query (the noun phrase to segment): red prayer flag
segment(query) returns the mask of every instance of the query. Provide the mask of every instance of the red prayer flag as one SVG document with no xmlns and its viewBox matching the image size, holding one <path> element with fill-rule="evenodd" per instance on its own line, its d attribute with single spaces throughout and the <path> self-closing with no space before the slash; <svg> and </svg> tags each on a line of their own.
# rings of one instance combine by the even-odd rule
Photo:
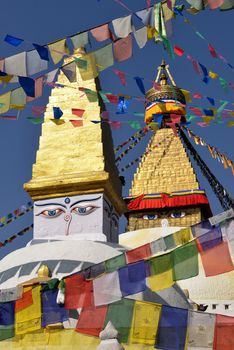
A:
<svg viewBox="0 0 234 350">
<path fill-rule="evenodd" d="M 76 331 L 85 334 L 98 337 L 101 330 L 103 329 L 106 317 L 107 310 L 108 306 L 102 306 L 98 307 L 94 307 L 86 308 L 82 310 L 77 323 L 76 327 Z"/>
<path fill-rule="evenodd" d="M 208 44 L 208 46 L 210 53 L 212 56 L 212 57 L 217 58 L 218 56 L 216 51 L 214 47 L 210 44 Z"/>
<path fill-rule="evenodd" d="M 194 114 L 198 116 L 202 116 L 203 114 L 200 108 L 196 107 L 189 107 L 189 108 Z"/>
<path fill-rule="evenodd" d="M 108 94 L 105 94 L 108 99 L 110 103 L 117 104 L 119 99 L 120 98 L 116 95 L 107 93 Z"/>
<path fill-rule="evenodd" d="M 65 283 L 65 308 L 68 309 L 74 309 L 86 307 L 90 307 L 93 303 L 93 285 L 92 281 L 87 281 L 85 280 L 83 275 L 79 274 L 66 278 Z"/>
<path fill-rule="evenodd" d="M 216 315 L 216 320 L 215 329 L 214 340 L 213 349 L 216 350 L 229 350 L 234 349 L 234 318 L 232 317 L 225 316 L 221 315 Z"/>
<path fill-rule="evenodd" d="M 116 121 L 110 121 L 109 124 L 110 124 L 112 129 L 115 130 L 116 130 L 120 129 L 122 124 L 120 123 L 122 122 Z"/>
<path fill-rule="evenodd" d="M 193 95 L 192 95 L 194 99 L 202 99 L 203 97 L 203 95 L 199 93 L 193 93 Z"/>
<path fill-rule="evenodd" d="M 131 250 L 127 252 L 126 253 L 128 263 L 131 263 L 136 262 L 140 260 L 142 260 L 152 255 L 150 245 L 149 243 Z"/>
<path fill-rule="evenodd" d="M 184 50 L 183 49 L 179 47 L 174 45 L 174 53 L 179 56 L 182 56 L 184 54 Z"/>
<path fill-rule="evenodd" d="M 146 5 L 148 10 L 149 9 L 151 5 L 151 0 L 146 0 Z"/>
<path fill-rule="evenodd" d="M 219 7 L 223 4 L 224 0 L 208 0 L 209 7 L 212 9 L 215 9 Z"/>
<path fill-rule="evenodd" d="M 200 252 L 201 257 L 206 277 L 207 276 L 214 276 L 216 275 L 225 273 L 233 270 L 233 265 L 228 246 L 228 243 L 223 241 L 223 242 L 212 248 L 205 251 Z"/>
<path fill-rule="evenodd" d="M 126 80 L 125 73 L 121 71 L 114 69 L 113 68 L 113 72 L 119 77 L 120 81 L 123 86 L 126 86 Z"/>
<path fill-rule="evenodd" d="M 132 55 L 132 37 L 130 33 L 126 38 L 120 39 L 114 42 L 113 47 L 115 60 L 119 62 L 129 59 Z"/>
<path fill-rule="evenodd" d="M 99 42 L 109 39 L 111 36 L 110 37 L 110 32 L 108 24 L 105 24 L 100 26 L 90 30 L 90 31 L 95 39 Z"/>
<path fill-rule="evenodd" d="M 70 121 L 74 127 L 82 127 L 83 125 L 83 120 L 70 120 Z"/>
<path fill-rule="evenodd" d="M 78 117 L 82 117 L 85 111 L 86 110 L 80 109 L 76 109 L 72 108 L 72 114 L 78 116 Z"/>
<path fill-rule="evenodd" d="M 31 289 L 23 293 L 22 298 L 17 300 L 16 299 L 15 306 L 15 311 L 19 311 L 24 309 L 28 307 L 33 304 L 32 293 L 32 287 Z"/>
</svg>

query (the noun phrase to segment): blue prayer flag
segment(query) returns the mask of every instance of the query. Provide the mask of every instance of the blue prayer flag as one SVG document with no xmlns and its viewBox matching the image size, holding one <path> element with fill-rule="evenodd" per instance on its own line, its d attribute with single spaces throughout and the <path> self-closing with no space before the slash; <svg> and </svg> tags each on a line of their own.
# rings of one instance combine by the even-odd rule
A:
<svg viewBox="0 0 234 350">
<path fill-rule="evenodd" d="M 163 115 L 159 114 L 154 114 L 152 115 L 153 117 L 153 121 L 157 123 L 158 123 L 158 127 L 160 128 L 162 123 L 163 117 Z"/>
<path fill-rule="evenodd" d="M 211 104 L 213 107 L 215 104 L 215 100 L 213 98 L 209 97 L 207 97 L 207 99 Z"/>
<path fill-rule="evenodd" d="M 142 93 L 144 96 L 146 92 L 145 93 L 145 88 L 143 82 L 143 78 L 138 77 L 134 77 L 135 81 L 136 81 L 137 85 Z"/>
<path fill-rule="evenodd" d="M 60 119 L 61 118 L 63 114 L 62 110 L 58 107 L 53 107 L 54 119 Z"/>
<path fill-rule="evenodd" d="M 191 227 L 192 233 L 194 238 L 198 237 L 208 232 L 212 229 L 212 227 L 209 221 L 210 220 L 206 220 L 192 226 Z"/>
<path fill-rule="evenodd" d="M 57 299 L 58 289 L 53 289 L 51 290 L 47 290 L 42 292 L 41 296 L 42 304 L 42 327 L 45 327 L 50 324 L 62 323 L 68 319 L 68 310 L 64 309 L 64 305 L 57 304 L 56 299 Z"/>
<path fill-rule="evenodd" d="M 213 110 L 207 109 L 203 109 L 204 112 L 206 116 L 214 116 L 214 114 Z"/>
<path fill-rule="evenodd" d="M 31 78 L 27 77 L 23 77 L 19 76 L 19 82 L 20 84 L 27 96 L 31 97 L 35 97 L 35 80 Z"/>
<path fill-rule="evenodd" d="M 133 263 L 119 269 L 119 272 L 120 288 L 123 296 L 131 295 L 140 292 L 144 291 L 146 288 L 146 263 L 143 261 L 138 261 L 140 262 Z"/>
<path fill-rule="evenodd" d="M 7 34 L 5 38 L 4 37 L 4 41 L 16 47 L 20 45 L 24 40 L 19 38 L 15 37 L 12 36 Z"/>
<path fill-rule="evenodd" d="M 211 230 L 197 238 L 198 247 L 199 251 L 205 251 L 212 248 L 221 243 L 222 243 L 222 235 L 221 228 L 219 227 L 215 227 L 211 229 Z"/>
<path fill-rule="evenodd" d="M 209 75 L 206 67 L 199 62 L 199 64 L 202 70 L 204 77 L 208 77 Z"/>
<path fill-rule="evenodd" d="M 170 350 L 184 350 L 185 346 L 187 330 L 188 310 L 184 309 L 175 308 L 168 306 L 162 306 L 161 316 L 159 322 L 156 339 L 155 348 L 159 349 Z"/>
<path fill-rule="evenodd" d="M 0 325 L 3 326 L 9 326 L 14 324 L 15 320 L 15 302 L 7 302 L 3 303 L 0 303 Z"/>
<path fill-rule="evenodd" d="M 37 44 L 33 44 L 33 45 L 37 51 L 41 59 L 44 60 L 49 61 L 49 54 L 48 49 L 44 46 L 39 45 Z"/>
</svg>

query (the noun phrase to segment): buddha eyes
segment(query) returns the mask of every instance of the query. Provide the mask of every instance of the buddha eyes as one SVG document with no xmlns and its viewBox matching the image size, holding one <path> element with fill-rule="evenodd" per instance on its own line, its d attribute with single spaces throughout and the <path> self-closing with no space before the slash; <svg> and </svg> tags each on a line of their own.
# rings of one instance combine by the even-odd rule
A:
<svg viewBox="0 0 234 350">
<path fill-rule="evenodd" d="M 186 214 L 187 213 L 183 212 L 177 211 L 179 212 L 173 212 L 166 214 L 146 214 L 141 217 L 142 219 L 147 220 L 155 220 L 161 218 L 161 219 L 164 218 L 170 217 L 175 219 L 182 218 L 186 216 Z"/>
<path fill-rule="evenodd" d="M 41 215 L 47 218 L 54 218 L 59 216 L 63 213 L 65 212 L 61 209 L 51 209 L 49 210 L 45 210 L 40 213 L 40 215 Z"/>
<path fill-rule="evenodd" d="M 143 218 L 145 220 L 154 220 L 158 218 L 158 215 L 156 214 L 152 214 L 150 215 L 149 213 L 148 215 L 144 215 Z"/>
<path fill-rule="evenodd" d="M 173 214 L 172 212 L 170 216 L 173 218 L 182 218 L 187 214 L 184 212 L 173 212 Z"/>
<path fill-rule="evenodd" d="M 71 212 L 76 214 L 79 215 L 84 216 L 89 214 L 95 211 L 98 207 L 94 206 L 88 206 L 86 207 L 77 207 L 73 208 Z"/>
</svg>

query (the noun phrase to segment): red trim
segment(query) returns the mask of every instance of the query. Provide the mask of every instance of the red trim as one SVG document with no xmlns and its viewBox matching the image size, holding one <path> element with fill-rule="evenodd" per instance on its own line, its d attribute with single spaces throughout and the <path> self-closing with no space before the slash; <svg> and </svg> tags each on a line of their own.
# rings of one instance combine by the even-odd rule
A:
<svg viewBox="0 0 234 350">
<path fill-rule="evenodd" d="M 161 194 L 161 198 L 145 199 L 144 200 L 144 195 L 142 195 L 132 200 L 128 205 L 128 209 L 131 210 L 137 210 L 154 209 L 170 207 L 190 206 L 194 205 L 209 204 L 208 200 L 205 194 L 197 194 L 183 195 L 170 197 L 169 195 Z"/>
</svg>

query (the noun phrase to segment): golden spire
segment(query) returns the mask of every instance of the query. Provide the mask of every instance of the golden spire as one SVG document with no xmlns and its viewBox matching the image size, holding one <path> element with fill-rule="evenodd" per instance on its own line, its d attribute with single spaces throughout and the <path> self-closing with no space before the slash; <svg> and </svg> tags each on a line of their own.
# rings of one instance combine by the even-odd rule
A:
<svg viewBox="0 0 234 350">
<path fill-rule="evenodd" d="M 121 213 L 124 207 L 124 203 L 121 197 L 121 185 L 114 159 L 113 144 L 109 123 L 101 122 L 101 113 L 105 108 L 97 93 L 99 89 L 99 82 L 97 78 L 97 68 L 92 54 L 85 54 L 83 50 L 78 50 L 73 57 L 87 61 L 87 69 L 79 70 L 76 66 L 76 78 L 74 82 L 70 82 L 61 70 L 58 76 L 57 83 L 65 87 L 57 87 L 53 88 L 47 106 L 42 127 L 42 133 L 40 139 L 39 148 L 36 158 L 36 162 L 33 166 L 32 175 L 32 179 L 24 186 L 34 200 L 65 196 L 102 192 L 106 193 L 108 197 L 118 212 Z M 64 113 L 58 124 L 53 115 L 53 107 L 59 107 Z M 85 111 L 83 115 L 82 119 L 72 114 L 72 109 L 80 109 Z M 84 126 L 74 127 L 70 120 L 82 121 Z M 71 63 L 75 58 L 66 58 L 65 63 Z M 86 95 L 84 89 L 88 89 L 92 94 Z M 81 91 L 79 88 L 85 88 Z"/>
</svg>

